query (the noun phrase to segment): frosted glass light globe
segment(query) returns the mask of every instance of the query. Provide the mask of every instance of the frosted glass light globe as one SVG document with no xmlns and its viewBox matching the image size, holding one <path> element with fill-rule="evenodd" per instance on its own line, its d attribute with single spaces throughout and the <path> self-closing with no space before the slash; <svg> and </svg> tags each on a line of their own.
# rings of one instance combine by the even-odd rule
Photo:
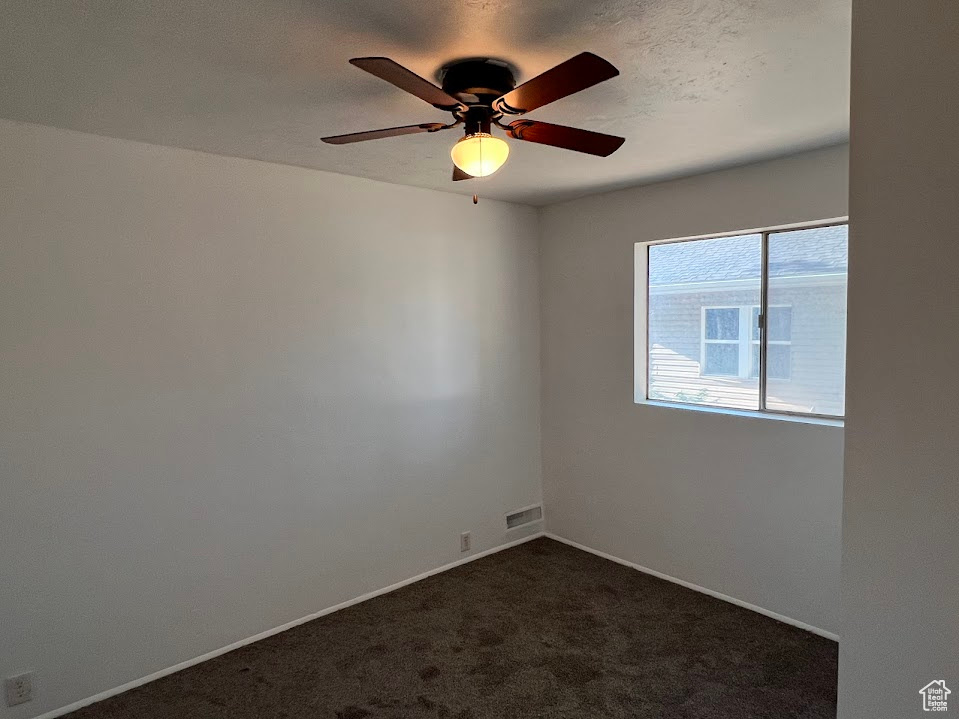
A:
<svg viewBox="0 0 959 719">
<path fill-rule="evenodd" d="M 507 142 L 488 133 L 476 133 L 462 138 L 452 147 L 451 156 L 453 163 L 461 170 L 472 177 L 486 177 L 497 171 L 506 161 L 509 154 L 509 146 Z"/>
</svg>

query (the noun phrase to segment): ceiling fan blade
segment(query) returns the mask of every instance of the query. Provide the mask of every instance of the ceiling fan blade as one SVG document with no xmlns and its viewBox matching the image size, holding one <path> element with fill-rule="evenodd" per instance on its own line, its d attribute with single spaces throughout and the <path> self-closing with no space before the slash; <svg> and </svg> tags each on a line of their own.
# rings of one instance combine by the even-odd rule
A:
<svg viewBox="0 0 959 719">
<path fill-rule="evenodd" d="M 468 174 L 462 170 L 454 164 L 453 168 L 452 179 L 454 181 L 460 181 L 465 180 L 474 179 L 474 176 Z"/>
<path fill-rule="evenodd" d="M 466 108 L 461 102 L 433 84 L 392 60 L 384 57 L 351 58 L 350 63 L 424 100 L 439 109 L 450 110 Z"/>
<path fill-rule="evenodd" d="M 494 107 L 502 113 L 515 115 L 523 114 L 617 76 L 619 72 L 612 64 L 592 53 L 584 52 L 531 79 L 494 101 Z"/>
<path fill-rule="evenodd" d="M 624 138 L 571 127 L 530 120 L 515 120 L 508 127 L 511 136 L 518 139 L 604 157 L 608 156 L 614 152 L 625 142 Z"/>
<path fill-rule="evenodd" d="M 325 137 L 321 138 L 323 142 L 337 145 L 419 133 L 426 132 L 434 132 L 449 127 L 441 123 L 425 123 L 405 126 L 376 130 Z"/>
</svg>

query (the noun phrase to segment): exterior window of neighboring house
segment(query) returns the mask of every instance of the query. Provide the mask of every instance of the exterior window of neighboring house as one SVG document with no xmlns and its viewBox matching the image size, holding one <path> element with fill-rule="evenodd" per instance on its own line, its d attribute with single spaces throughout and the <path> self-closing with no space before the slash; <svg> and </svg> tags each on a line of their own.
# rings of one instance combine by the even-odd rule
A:
<svg viewBox="0 0 959 719">
<path fill-rule="evenodd" d="M 703 307 L 703 347 L 700 371 L 702 375 L 739 377 L 742 372 L 742 336 L 746 325 L 742 320 L 742 307 Z"/>
<path fill-rule="evenodd" d="M 748 378 L 758 378 L 760 374 L 761 332 L 759 325 L 760 306 L 745 306 L 741 307 L 702 307 L 702 355 L 699 372 L 704 376 L 726 376 Z M 769 308 L 769 337 L 767 341 L 768 377 L 789 380 L 791 319 L 791 307 L 778 306 Z"/>
<path fill-rule="evenodd" d="M 839 224 L 763 231 L 744 235 L 648 243 L 637 256 L 637 290 L 646 289 L 645 295 L 637 295 L 637 307 L 646 318 L 645 329 L 637 316 L 637 335 L 641 343 L 644 328 L 647 346 L 637 345 L 639 372 L 636 399 L 825 417 L 842 417 L 844 412 L 847 251 L 847 224 Z"/>
</svg>

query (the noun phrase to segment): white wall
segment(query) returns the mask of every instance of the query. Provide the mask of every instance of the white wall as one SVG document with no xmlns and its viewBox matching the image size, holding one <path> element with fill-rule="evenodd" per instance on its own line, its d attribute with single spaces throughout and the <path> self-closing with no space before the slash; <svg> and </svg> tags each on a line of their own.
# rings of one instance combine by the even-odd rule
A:
<svg viewBox="0 0 959 719">
<path fill-rule="evenodd" d="M 459 558 L 459 532 L 472 529 L 474 552 L 523 536 L 504 533 L 504 512 L 540 500 L 538 294 L 535 210 L 352 178 L 2 122 L 0 126 L 0 518 L 0 677 L 34 669 L 38 699 L 0 715 L 16 718 L 37 715 Z"/>
<path fill-rule="evenodd" d="M 633 404 L 633 255 L 636 242 L 839 217 L 847 213 L 847 148 L 837 147 L 762 164 L 603 195 L 545 208 L 541 212 L 540 278 L 542 317 L 542 389 L 544 485 L 549 530 L 565 538 L 830 632 L 838 632 L 843 432 L 841 428 Z"/>
<path fill-rule="evenodd" d="M 959 106 L 959 3 L 923 0 L 905 6 L 893 0 L 853 0 L 853 14 L 850 208 L 851 212 L 847 410 L 848 414 L 844 501 L 843 609 L 839 716 L 843 719 L 922 716 L 920 688 L 942 678 L 952 691 L 948 716 L 959 710 L 959 346 L 959 136 L 956 123 Z"/>
</svg>

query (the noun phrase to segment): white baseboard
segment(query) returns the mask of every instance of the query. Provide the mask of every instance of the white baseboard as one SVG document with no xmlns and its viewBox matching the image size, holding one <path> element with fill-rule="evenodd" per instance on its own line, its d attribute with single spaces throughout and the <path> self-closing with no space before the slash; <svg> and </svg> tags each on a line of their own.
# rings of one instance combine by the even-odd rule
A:
<svg viewBox="0 0 959 719">
<path fill-rule="evenodd" d="M 603 558 L 684 587 L 730 603 L 835 641 L 839 640 L 838 635 L 746 602 L 642 566 L 586 546 L 552 533 L 540 531 L 532 535 L 497 546 L 436 568 L 380 589 L 375 590 L 233 643 L 223 647 L 54 710 L 38 715 L 33 719 L 55 719 L 89 705 L 109 698 L 242 647 L 343 609 L 396 590 L 429 577 L 481 558 L 544 536 Z"/>
<path fill-rule="evenodd" d="M 836 634 L 749 603 L 668 575 L 575 542 L 550 532 L 546 532 L 545 536 L 549 538 L 606 559 L 698 592 L 730 603 L 812 633 L 838 642 L 840 637 Z"/>
<path fill-rule="evenodd" d="M 70 704 L 34 717 L 33 719 L 55 719 L 89 705 L 101 701 L 224 654 L 313 620 L 393 591 L 456 567 L 544 536 L 542 531 L 529 536 L 509 542 L 444 565 L 380 589 L 375 590 L 265 631 L 196 657 Z"/>
</svg>

